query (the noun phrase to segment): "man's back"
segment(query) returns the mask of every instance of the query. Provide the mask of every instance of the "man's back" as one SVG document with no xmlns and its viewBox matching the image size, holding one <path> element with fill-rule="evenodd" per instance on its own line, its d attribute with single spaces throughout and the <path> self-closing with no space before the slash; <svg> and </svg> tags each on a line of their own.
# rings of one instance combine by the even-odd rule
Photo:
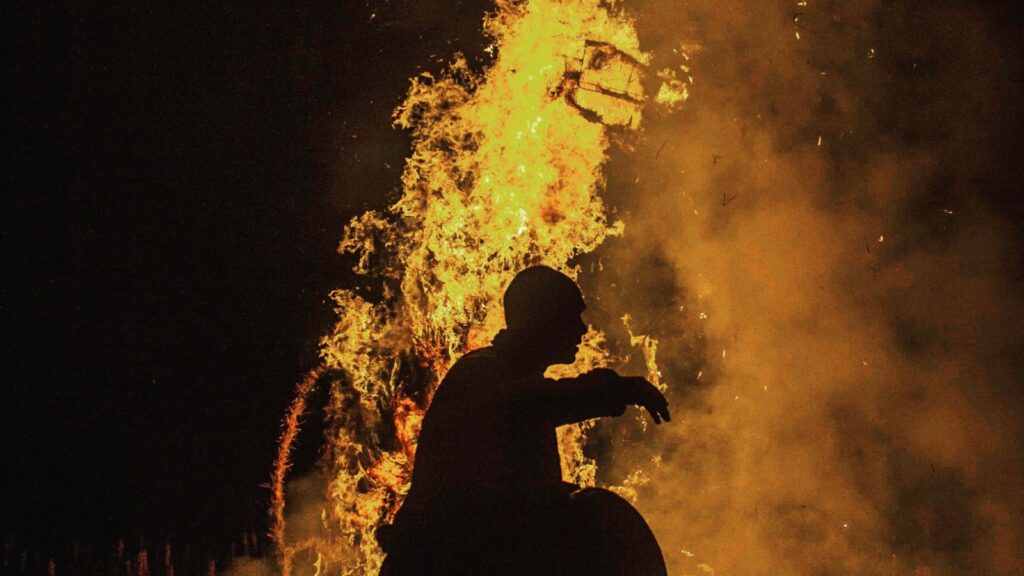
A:
<svg viewBox="0 0 1024 576">
<path fill-rule="evenodd" d="M 555 424 L 544 417 L 543 394 L 545 381 L 538 375 L 531 376 L 518 369 L 511 360 L 492 347 L 471 352 L 457 362 L 442 381 L 425 416 L 419 438 L 411 489 L 392 526 L 378 535 L 387 553 L 393 574 L 497 574 L 522 572 L 524 557 L 538 561 L 544 541 L 551 537 L 544 528 L 545 521 L 565 501 L 572 487 L 562 483 Z M 531 573 L 548 573 L 534 564 Z"/>
<path fill-rule="evenodd" d="M 450 506 L 453 499 L 480 505 L 541 498 L 561 491 L 561 473 L 554 422 L 546 418 L 544 379 L 524 372 L 509 358 L 491 346 L 471 352 L 457 362 L 443 380 L 424 419 L 418 443 L 412 486 L 403 509 L 405 513 L 429 513 L 439 505 Z"/>
</svg>

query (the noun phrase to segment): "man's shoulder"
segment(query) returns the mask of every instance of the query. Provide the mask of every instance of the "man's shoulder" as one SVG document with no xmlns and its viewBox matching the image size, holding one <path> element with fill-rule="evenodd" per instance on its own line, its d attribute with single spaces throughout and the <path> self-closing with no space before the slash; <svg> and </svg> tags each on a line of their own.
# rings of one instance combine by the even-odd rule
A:
<svg viewBox="0 0 1024 576">
<path fill-rule="evenodd" d="M 489 380 L 490 376 L 495 373 L 496 355 L 491 346 L 474 350 L 460 357 L 449 369 L 442 379 L 431 405 L 436 406 L 450 405 L 464 401 L 469 398 L 477 396 L 477 392 L 482 391 L 480 383 Z"/>
<path fill-rule="evenodd" d="M 478 348 L 467 353 L 458 360 L 457 363 L 470 362 L 468 363 L 487 362 L 495 361 L 498 358 L 496 352 L 493 346 L 486 346 L 488 347 Z"/>
<path fill-rule="evenodd" d="M 457 377 L 463 374 L 467 374 L 476 372 L 480 370 L 489 370 L 498 361 L 498 357 L 493 347 L 485 347 L 473 350 L 464 355 L 455 362 L 449 370 L 446 379 L 450 377 Z"/>
</svg>

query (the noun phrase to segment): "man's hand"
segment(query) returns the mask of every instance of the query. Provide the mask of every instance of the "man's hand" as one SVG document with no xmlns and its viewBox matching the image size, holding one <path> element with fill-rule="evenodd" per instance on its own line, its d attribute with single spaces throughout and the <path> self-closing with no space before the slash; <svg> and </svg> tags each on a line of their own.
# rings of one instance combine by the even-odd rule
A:
<svg viewBox="0 0 1024 576">
<path fill-rule="evenodd" d="M 606 382 L 614 387 L 622 389 L 625 403 L 640 406 L 647 410 L 656 424 L 671 420 L 667 401 L 663 394 L 652 384 L 643 377 L 621 377 L 613 370 L 605 368 L 599 368 L 586 373 L 578 377 L 581 382 Z"/>
<path fill-rule="evenodd" d="M 630 387 L 629 403 L 644 407 L 657 425 L 663 421 L 671 421 L 667 400 L 658 388 L 642 377 L 620 377 L 621 381 Z"/>
</svg>

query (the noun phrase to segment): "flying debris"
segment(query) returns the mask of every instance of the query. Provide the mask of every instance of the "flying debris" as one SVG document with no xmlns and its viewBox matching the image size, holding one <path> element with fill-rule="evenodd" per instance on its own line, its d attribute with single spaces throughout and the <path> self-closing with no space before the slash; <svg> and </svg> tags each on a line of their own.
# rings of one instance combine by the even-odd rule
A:
<svg viewBox="0 0 1024 576">
<path fill-rule="evenodd" d="M 638 60 L 609 43 L 588 39 L 584 43 L 583 55 L 577 60 L 566 60 L 566 69 L 561 87 L 567 101 L 589 120 L 611 126 L 638 127 L 645 98 L 641 81 L 641 69 L 645 66 Z"/>
</svg>

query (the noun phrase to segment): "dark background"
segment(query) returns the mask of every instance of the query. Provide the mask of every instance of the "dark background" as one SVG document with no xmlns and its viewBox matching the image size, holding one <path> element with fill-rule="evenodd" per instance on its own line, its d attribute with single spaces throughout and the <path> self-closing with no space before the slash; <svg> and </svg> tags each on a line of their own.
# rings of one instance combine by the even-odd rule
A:
<svg viewBox="0 0 1024 576">
<path fill-rule="evenodd" d="M 316 341 L 331 323 L 328 290 L 349 283 L 349 265 L 334 252 L 348 215 L 384 204 L 397 185 L 408 137 L 390 127 L 390 114 L 418 69 L 438 67 L 455 50 L 480 50 L 480 8 L 458 3 L 314 3 L 305 6 L 208 3 L 23 3 L 15 4 L 4 19 L 5 156 L 3 213 L 3 532 L 23 538 L 146 537 L 152 539 L 219 540 L 266 529 L 267 488 L 280 422 L 298 377 L 316 364 Z M 299 466 L 315 458 L 315 441 L 305 441 Z"/>
</svg>

